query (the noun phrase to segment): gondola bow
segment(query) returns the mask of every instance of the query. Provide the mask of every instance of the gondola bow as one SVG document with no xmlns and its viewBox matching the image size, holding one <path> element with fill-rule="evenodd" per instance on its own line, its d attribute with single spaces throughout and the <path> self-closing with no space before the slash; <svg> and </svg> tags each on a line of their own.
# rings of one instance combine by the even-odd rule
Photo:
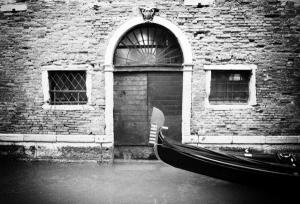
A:
<svg viewBox="0 0 300 204">
<path fill-rule="evenodd" d="M 163 112 L 156 108 L 153 108 L 151 120 L 152 127 L 151 125 L 150 143 L 154 145 L 154 151 L 157 158 L 166 163 L 174 167 L 209 176 L 221 179 L 242 183 L 250 183 L 262 185 L 266 184 L 269 185 L 276 183 L 276 185 L 281 184 L 300 184 L 300 169 L 295 161 L 291 163 L 289 162 L 282 162 L 277 155 L 259 154 L 251 154 L 251 157 L 236 154 L 234 155 L 216 151 L 209 150 L 209 149 L 182 144 L 172 140 L 163 134 L 163 127 L 165 119 Z"/>
</svg>

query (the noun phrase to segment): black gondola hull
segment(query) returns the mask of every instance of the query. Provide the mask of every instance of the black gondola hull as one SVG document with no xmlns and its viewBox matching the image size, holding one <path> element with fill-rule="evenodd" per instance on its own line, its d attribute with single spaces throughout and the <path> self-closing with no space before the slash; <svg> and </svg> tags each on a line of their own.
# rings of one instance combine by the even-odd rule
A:
<svg viewBox="0 0 300 204">
<path fill-rule="evenodd" d="M 172 166 L 189 171 L 200 174 L 220 179 L 239 183 L 261 185 L 272 185 L 276 184 L 276 186 L 281 185 L 291 185 L 300 184 L 300 180 L 299 176 L 291 174 L 277 174 L 279 173 L 261 171 L 258 169 L 247 169 L 240 167 L 235 167 L 231 165 L 220 164 L 213 161 L 207 161 L 209 160 L 194 157 L 183 152 L 178 151 L 172 148 L 162 144 L 155 146 L 155 151 L 158 158 L 162 161 Z"/>
<path fill-rule="evenodd" d="M 154 144 L 154 151 L 158 159 L 174 167 L 201 174 L 220 179 L 242 183 L 253 184 L 262 186 L 266 185 L 270 186 L 274 185 L 275 186 L 281 185 L 288 186 L 300 185 L 300 168 L 294 163 L 280 163 L 280 162 L 267 159 L 247 158 L 209 150 L 208 149 L 181 144 L 166 137 L 162 134 L 163 125 L 165 119 L 163 114 L 158 108 L 153 108 L 153 111 L 151 119 L 150 144 Z"/>
</svg>

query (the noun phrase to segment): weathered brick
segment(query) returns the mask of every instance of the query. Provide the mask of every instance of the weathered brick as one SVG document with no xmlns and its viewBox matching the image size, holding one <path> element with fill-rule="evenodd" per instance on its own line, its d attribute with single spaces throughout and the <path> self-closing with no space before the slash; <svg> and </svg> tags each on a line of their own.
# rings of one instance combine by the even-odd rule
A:
<svg viewBox="0 0 300 204">
<path fill-rule="evenodd" d="M 277 1 L 251 1 L 247 0 L 231 1 L 218 1 L 214 4 L 207 7 L 198 7 L 184 6 L 183 1 L 178 0 L 165 2 L 156 0 L 151 4 L 160 9 L 159 15 L 174 23 L 186 34 L 192 46 L 194 65 L 192 91 L 192 130 L 197 133 L 199 128 L 203 129 L 203 134 L 212 135 L 296 135 L 300 133 L 299 117 L 300 113 L 300 98 L 299 94 L 300 80 L 299 61 L 299 5 Z M 147 5 L 147 1 L 129 0 L 125 2 L 117 1 L 86 1 L 43 0 L 39 1 L 26 1 L 28 10 L 14 13 L 0 12 L 0 95 L 0 133 L 65 134 L 76 134 L 80 135 L 95 134 L 104 134 L 105 123 L 104 118 L 105 93 L 103 64 L 107 44 L 114 31 L 123 23 L 139 15 L 138 7 Z M 250 110 L 234 110 L 220 111 L 204 109 L 205 92 L 205 73 L 202 69 L 203 64 L 228 64 L 256 64 L 258 68 L 256 73 L 257 105 Z M 42 110 L 43 96 L 41 89 L 41 67 L 45 65 L 66 65 L 68 64 L 86 64 L 93 65 L 92 88 L 92 105 L 95 110 L 71 111 Z"/>
</svg>

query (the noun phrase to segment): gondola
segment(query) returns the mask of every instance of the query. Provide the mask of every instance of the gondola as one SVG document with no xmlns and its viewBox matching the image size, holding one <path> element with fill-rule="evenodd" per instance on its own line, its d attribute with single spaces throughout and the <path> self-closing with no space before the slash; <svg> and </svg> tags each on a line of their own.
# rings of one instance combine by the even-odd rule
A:
<svg viewBox="0 0 300 204">
<path fill-rule="evenodd" d="M 283 185 L 292 186 L 300 184 L 300 169 L 294 155 L 280 153 L 273 155 L 264 154 L 256 155 L 247 153 L 248 155 L 229 154 L 224 152 L 214 151 L 204 148 L 187 145 L 174 141 L 163 134 L 164 130 L 164 114 L 158 109 L 154 107 L 151 118 L 151 124 L 149 142 L 150 144 L 154 145 L 154 151 L 157 158 L 165 163 L 178 168 L 212 177 L 234 182 L 261 185 Z"/>
</svg>

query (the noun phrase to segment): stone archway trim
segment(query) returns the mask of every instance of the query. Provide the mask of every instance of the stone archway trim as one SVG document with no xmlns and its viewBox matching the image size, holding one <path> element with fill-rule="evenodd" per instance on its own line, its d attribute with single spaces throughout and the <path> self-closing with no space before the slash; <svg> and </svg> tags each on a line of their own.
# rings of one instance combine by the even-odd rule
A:
<svg viewBox="0 0 300 204">
<path fill-rule="evenodd" d="M 192 50 L 189 42 L 184 33 L 175 25 L 169 21 L 165 19 L 158 16 L 155 16 L 152 22 L 163 26 L 170 30 L 176 37 L 177 38 L 182 50 L 184 59 L 184 64 L 188 65 L 192 65 Z M 145 23 L 144 19 L 141 17 L 136 17 L 126 22 L 119 27 L 109 41 L 105 56 L 105 65 L 113 65 L 113 60 L 114 52 L 122 36 L 128 31 L 135 26 Z"/>
<path fill-rule="evenodd" d="M 184 61 L 183 68 L 183 78 L 182 119 L 182 138 L 183 142 L 187 141 L 190 135 L 190 129 L 191 107 L 191 88 L 193 63 L 192 62 L 192 50 L 189 42 L 184 33 L 175 25 L 169 21 L 165 19 L 158 16 L 155 16 L 152 22 L 165 27 L 171 31 L 176 37 L 181 47 L 183 54 Z M 136 17 L 126 22 L 119 27 L 115 32 L 111 38 L 108 44 L 105 56 L 104 66 L 105 78 L 105 122 L 106 126 L 105 131 L 105 135 L 110 138 L 113 145 L 114 138 L 113 115 L 113 84 L 114 78 L 113 73 L 114 69 L 113 62 L 114 52 L 119 42 L 124 34 L 132 28 L 137 25 L 145 23 L 144 19 L 141 17 Z"/>
</svg>

